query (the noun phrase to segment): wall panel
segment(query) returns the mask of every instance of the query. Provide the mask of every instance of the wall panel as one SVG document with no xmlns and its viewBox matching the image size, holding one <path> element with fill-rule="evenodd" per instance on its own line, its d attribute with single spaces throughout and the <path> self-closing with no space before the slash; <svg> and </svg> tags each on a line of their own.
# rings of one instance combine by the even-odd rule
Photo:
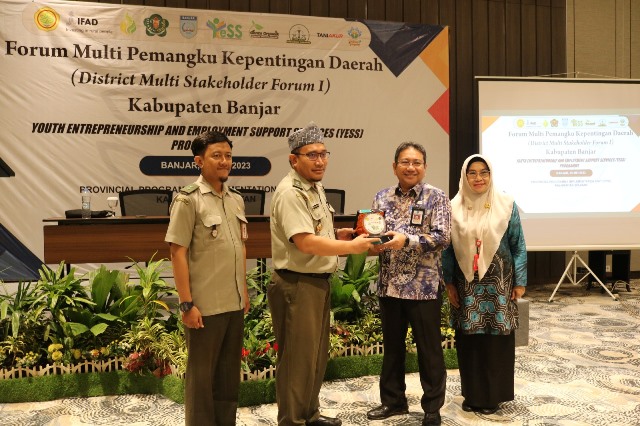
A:
<svg viewBox="0 0 640 426">
<path fill-rule="evenodd" d="M 536 4 L 536 13 L 535 18 L 536 32 L 536 76 L 547 76 L 551 74 L 551 58 L 552 60 L 551 49 L 551 4 L 550 0 L 538 0 Z"/>
<path fill-rule="evenodd" d="M 537 48 L 536 43 L 537 39 L 536 34 L 536 9 L 535 0 L 523 0 L 521 6 L 521 56 L 522 76 L 537 76 Z"/>
<path fill-rule="evenodd" d="M 386 20 L 385 0 L 367 0 L 367 12 L 365 18 L 373 20 Z"/>
<path fill-rule="evenodd" d="M 630 6 L 630 0 L 615 0 L 615 29 L 616 33 L 615 38 L 615 75 L 618 77 L 630 77 L 630 22 L 629 18 Z"/>
<path fill-rule="evenodd" d="M 420 18 L 421 14 L 420 11 L 421 7 L 420 0 L 403 0 L 403 15 L 407 17 L 412 17 L 407 22 L 415 23 L 416 22 L 420 22 Z"/>
<path fill-rule="evenodd" d="M 488 0 L 476 0 L 471 2 L 471 6 L 472 20 L 471 24 L 472 36 L 472 47 L 473 73 L 476 75 L 488 75 L 489 71 L 489 39 L 490 27 L 493 23 L 488 16 Z"/>
<path fill-rule="evenodd" d="M 186 4 L 185 7 L 189 8 L 200 9 L 209 9 L 208 2 L 208 0 L 186 0 Z"/>
<path fill-rule="evenodd" d="M 630 78 L 640 79 L 640 0 L 631 0 L 630 5 Z M 638 263 L 640 265 L 640 258 Z"/>
<path fill-rule="evenodd" d="M 240 1 L 234 0 L 231 4 L 232 10 L 237 11 L 267 13 L 288 13 L 288 2 L 285 0 L 275 1 L 271 0 L 244 0 Z"/>
<path fill-rule="evenodd" d="M 577 77 L 616 77 L 616 71 L 616 13 L 615 0 L 581 0 L 574 1 L 572 10 L 574 25 L 573 29 L 574 33 L 574 72 Z"/>
<path fill-rule="evenodd" d="M 329 16 L 332 17 L 344 18 L 348 16 L 348 3 L 343 0 L 330 0 L 329 5 Z"/>
<path fill-rule="evenodd" d="M 367 10 L 367 0 L 348 0 L 348 13 L 347 18 L 354 19 L 365 19 Z"/>
<path fill-rule="evenodd" d="M 457 114 L 455 120 L 451 122 L 451 127 L 455 127 L 457 131 L 457 140 L 467 142 L 462 144 L 456 144 L 456 157 L 458 161 L 451 161 L 450 165 L 452 177 L 456 176 L 455 190 L 451 190 L 451 182 L 449 192 L 452 197 L 458 190 L 459 171 L 463 160 L 469 155 L 477 151 L 477 147 L 474 128 L 475 109 L 473 104 L 474 94 L 474 85 L 475 65 L 476 57 L 480 59 L 487 54 L 476 55 L 474 50 L 467 52 L 461 46 L 473 46 L 474 40 L 474 13 L 473 5 L 477 1 L 469 0 L 461 0 L 456 2 L 456 18 L 454 31 L 457 37 L 455 46 L 457 67 L 454 77 L 457 92 L 456 105 Z"/>
<path fill-rule="evenodd" d="M 434 23 L 439 22 L 438 16 L 439 16 L 439 0 L 421 0 L 420 5 L 421 5 L 420 12 L 420 22 L 425 23 Z"/>
<path fill-rule="evenodd" d="M 567 71 L 567 51 L 566 47 L 567 43 L 567 25 L 566 20 L 567 18 L 565 2 L 564 0 L 552 0 L 551 11 L 551 64 L 552 62 L 551 73 L 554 75 L 565 75 Z"/>
<path fill-rule="evenodd" d="M 487 17 L 488 15 L 488 44 L 489 48 L 488 59 L 488 64 L 489 68 L 486 75 L 497 76 L 506 75 L 506 24 L 506 5 L 502 2 L 490 1 L 488 4 Z"/>
<path fill-rule="evenodd" d="M 307 16 L 311 15 L 309 1 L 305 0 L 300 0 L 302 1 L 289 2 L 289 7 L 290 11 L 289 13 L 296 15 L 300 15 Z"/>
<path fill-rule="evenodd" d="M 403 15 L 403 1 L 385 1 L 385 20 L 388 21 L 402 22 L 404 21 L 411 22 L 415 20 L 418 16 L 412 17 Z"/>
</svg>

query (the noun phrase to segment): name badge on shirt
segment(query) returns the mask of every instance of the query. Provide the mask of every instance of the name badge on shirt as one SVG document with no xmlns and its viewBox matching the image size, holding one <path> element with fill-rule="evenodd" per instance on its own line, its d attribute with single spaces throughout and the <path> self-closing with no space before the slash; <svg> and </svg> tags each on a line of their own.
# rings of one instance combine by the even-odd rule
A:
<svg viewBox="0 0 640 426">
<path fill-rule="evenodd" d="M 425 214 L 425 209 L 420 207 L 412 206 L 411 211 L 411 217 L 410 224 L 414 226 L 422 226 L 424 222 Z"/>
<path fill-rule="evenodd" d="M 247 226 L 245 223 L 241 223 L 241 238 L 244 242 L 245 241 L 248 239 L 248 235 Z"/>
</svg>

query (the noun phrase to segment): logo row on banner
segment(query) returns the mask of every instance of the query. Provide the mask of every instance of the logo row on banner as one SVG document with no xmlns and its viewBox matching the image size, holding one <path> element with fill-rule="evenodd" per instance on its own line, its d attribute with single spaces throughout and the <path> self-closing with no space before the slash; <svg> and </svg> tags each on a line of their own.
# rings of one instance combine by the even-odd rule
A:
<svg viewBox="0 0 640 426">
<path fill-rule="evenodd" d="M 248 40 L 274 46 L 283 45 L 325 48 L 329 46 L 339 49 L 367 48 L 371 38 L 366 26 L 358 22 L 351 22 L 340 19 L 313 20 L 302 17 L 294 17 L 301 22 L 292 23 L 292 17 L 287 15 L 270 15 L 235 12 L 198 11 L 191 9 L 184 9 L 182 14 L 179 9 L 167 9 L 159 13 L 146 7 L 127 6 L 115 5 L 111 7 L 102 4 L 101 9 L 92 11 L 91 15 L 85 16 L 74 11 L 70 6 L 54 3 L 47 5 L 33 3 L 26 8 L 23 20 L 25 26 L 32 25 L 41 32 L 74 33 L 83 33 L 96 38 L 115 38 L 144 40 L 145 38 L 166 39 L 173 41 L 210 41 L 227 43 Z"/>
</svg>

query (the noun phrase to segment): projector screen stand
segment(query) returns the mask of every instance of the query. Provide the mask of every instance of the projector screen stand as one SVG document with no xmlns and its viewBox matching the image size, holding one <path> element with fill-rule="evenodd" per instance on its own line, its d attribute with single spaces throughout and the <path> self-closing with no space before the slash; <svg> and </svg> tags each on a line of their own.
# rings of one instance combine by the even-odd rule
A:
<svg viewBox="0 0 640 426">
<path fill-rule="evenodd" d="M 591 275 L 592 275 L 600 285 L 614 300 L 618 301 L 618 296 L 611 293 L 603 283 L 582 259 L 579 255 L 577 251 L 574 251 L 572 256 L 562 276 L 548 301 L 551 302 L 558 289 L 566 276 L 573 285 L 577 285 Z M 588 272 L 578 280 L 577 277 L 577 263 L 579 260 L 584 267 Z"/>
</svg>

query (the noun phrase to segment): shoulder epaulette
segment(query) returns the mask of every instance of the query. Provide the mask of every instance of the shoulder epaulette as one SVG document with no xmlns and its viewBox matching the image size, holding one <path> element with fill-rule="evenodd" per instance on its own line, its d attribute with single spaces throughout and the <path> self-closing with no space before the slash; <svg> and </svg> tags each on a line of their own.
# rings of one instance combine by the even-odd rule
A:
<svg viewBox="0 0 640 426">
<path fill-rule="evenodd" d="M 241 196 L 242 196 L 242 193 L 238 190 L 232 187 L 228 187 L 228 189 L 229 191 L 237 194 Z"/>
<path fill-rule="evenodd" d="M 293 187 L 302 190 L 304 190 L 304 188 L 301 181 L 297 179 L 293 179 L 292 184 Z"/>
<path fill-rule="evenodd" d="M 184 194 L 189 194 L 193 192 L 197 189 L 198 189 L 198 184 L 196 183 L 192 183 L 180 189 L 180 192 Z"/>
</svg>

